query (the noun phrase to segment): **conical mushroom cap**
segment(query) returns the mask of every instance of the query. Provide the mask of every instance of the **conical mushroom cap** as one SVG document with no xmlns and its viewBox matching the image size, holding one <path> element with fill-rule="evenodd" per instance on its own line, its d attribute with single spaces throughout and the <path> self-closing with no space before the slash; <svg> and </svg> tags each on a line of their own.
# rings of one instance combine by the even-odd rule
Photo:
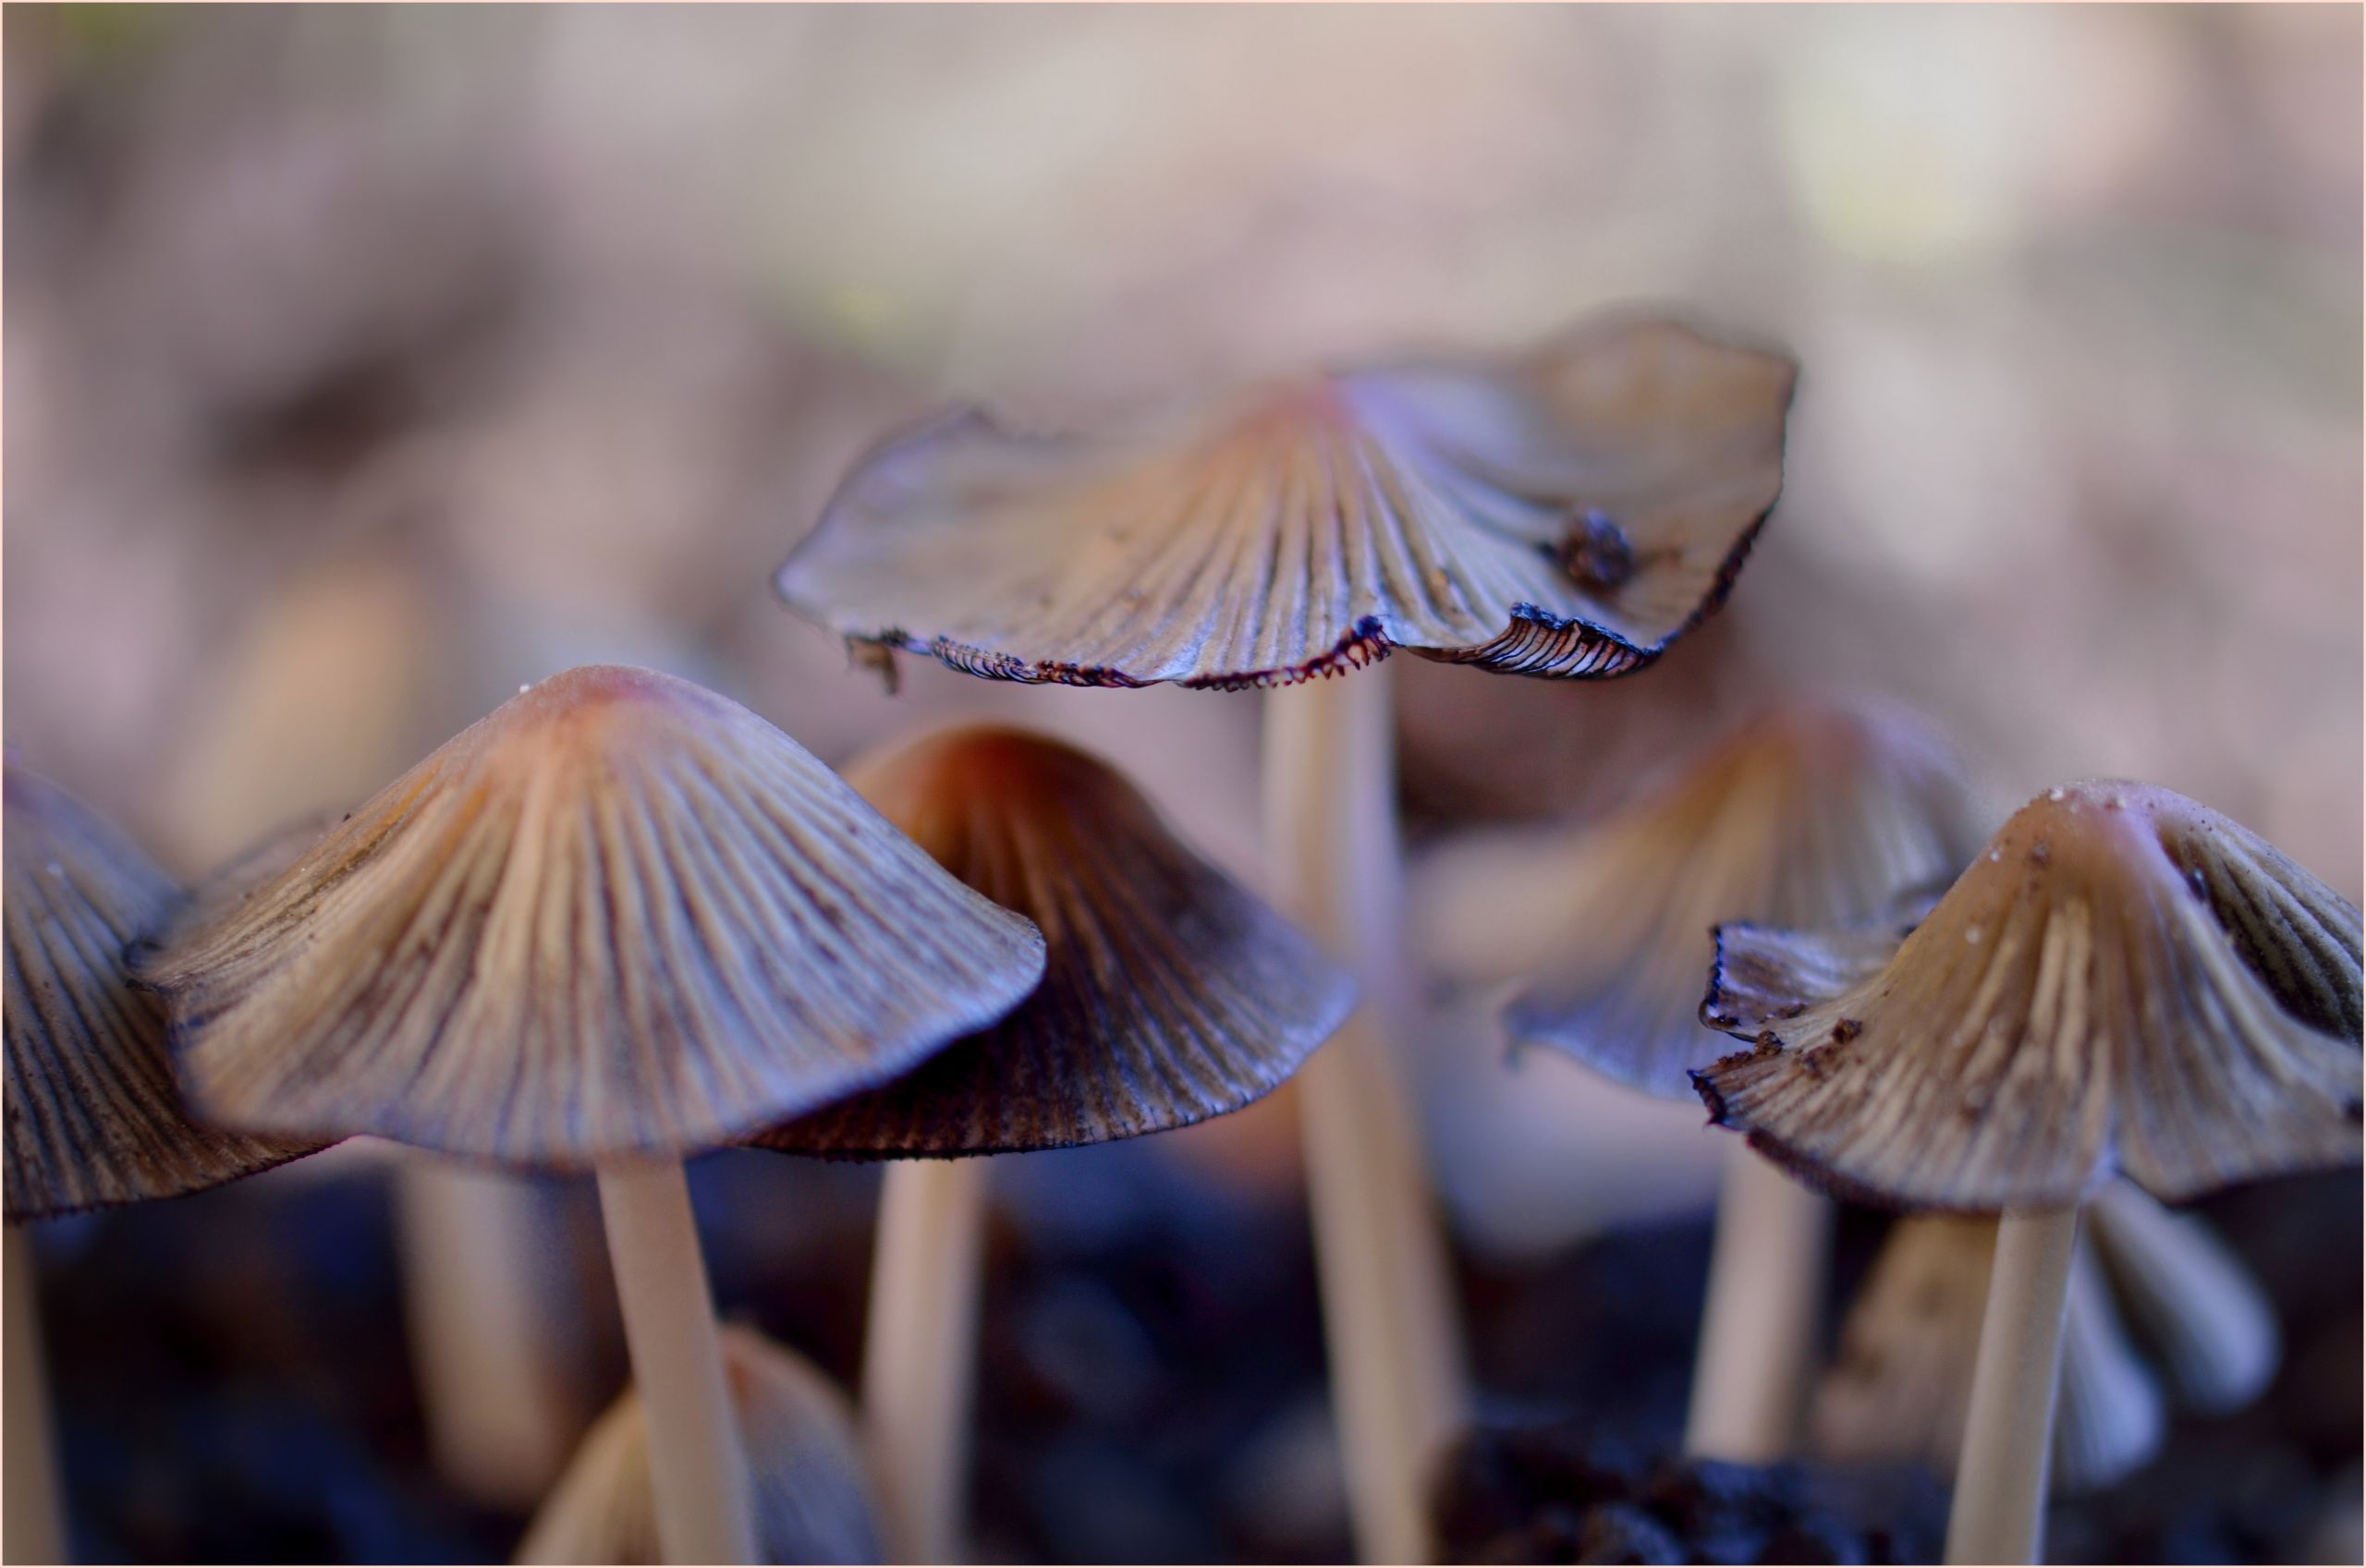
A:
<svg viewBox="0 0 2366 1568">
<path fill-rule="evenodd" d="M 1883 913 L 1901 889 L 1943 884 L 1968 862 L 1980 842 L 1972 807 L 1948 747 L 1921 722 L 1898 711 L 1797 705 L 1774 710 L 1726 739 L 1655 795 L 1573 835 L 1558 855 L 1563 873 L 1556 906 L 1540 917 L 1554 926 L 1553 954 L 1505 1014 L 1512 1039 L 1551 1044 L 1622 1083 L 1667 1098 L 1689 1099 L 1689 1070 L 1711 1055 L 1712 1037 L 1701 1022 L 1701 974 L 1712 954 L 1711 929 L 1722 921 L 1760 920 L 1781 926 L 1816 928 L 1861 922 Z"/>
<path fill-rule="evenodd" d="M 2078 1203 L 2115 1169 L 2173 1203 L 2253 1178 L 2360 1161 L 2360 930 L 2359 911 L 2243 827 L 2156 786 L 2100 780 L 2052 790 L 2017 814 L 1881 968 L 1835 995 L 1817 987 L 1835 968 L 1832 943 L 1811 939 L 1789 964 L 1784 934 L 1726 927 L 1704 1017 L 1758 1044 L 1694 1076 L 1714 1118 L 1815 1179 L 1891 1205 L 1991 1211 Z M 1748 953 L 1747 1007 L 1726 986 L 1740 950 Z M 1787 990 L 1792 1008 L 1770 1008 Z"/>
<path fill-rule="evenodd" d="M 873 1501 L 846 1400 L 834 1384 L 801 1357 L 750 1329 L 726 1325 L 719 1332 L 725 1376 L 748 1465 L 759 1561 L 774 1563 L 869 1563 L 882 1561 Z M 640 1564 L 665 1562 L 659 1542 L 647 1420 L 637 1390 L 629 1388 L 592 1428 L 530 1526 L 514 1561 L 522 1564 Z"/>
<path fill-rule="evenodd" d="M 867 796 L 965 883 L 1038 923 L 1048 945 L 1043 984 L 994 1027 L 952 1046 L 896 1082 L 767 1132 L 754 1142 L 786 1151 L 854 1157 L 982 1154 L 1081 1145 L 1181 1126 L 1238 1109 L 1277 1087 L 1344 1019 L 1352 1003 L 1352 980 L 1283 918 L 1182 845 L 1129 782 L 1104 762 L 1067 746 L 1019 731 L 980 725 L 930 736 L 849 773 Z"/>
<path fill-rule="evenodd" d="M 151 978 L 169 996 L 180 1070 L 195 1099 L 223 1119 L 262 1130 L 368 1132 L 457 1155 L 557 1167 L 699 1151 L 887 1078 L 1009 1009 L 1041 975 L 1042 942 L 1032 927 L 951 879 L 809 753 L 745 709 L 689 683 L 642 670 L 591 666 L 548 679 L 464 732 L 364 805 L 274 881 L 159 955 Z"/>
<path fill-rule="evenodd" d="M 263 1140 L 202 1127 L 189 1120 L 168 1066 L 164 1010 L 158 997 L 129 985 L 125 951 L 157 930 L 183 901 L 181 892 L 135 844 L 55 786 L 11 764 L 5 768 L 5 920 L 8 943 L 6 1001 L 6 1217 L 10 1223 L 202 1190 L 308 1153 L 316 1146 Z"/>
<path fill-rule="evenodd" d="M 1648 663 L 1721 601 L 1780 488 L 1785 421 L 1796 369 L 1787 358 L 1727 345 L 1665 319 L 1597 320 L 1543 348 L 1503 362 L 1404 366 L 1269 385 L 1087 438 L 1016 435 L 976 410 L 955 415 L 879 447 L 859 465 L 775 578 L 791 608 L 853 638 L 933 655 L 968 673 L 1018 681 L 1127 686 L 1169 681 L 1219 688 L 1290 683 L 1406 650 L 1535 676 L 1612 676 Z"/>
</svg>

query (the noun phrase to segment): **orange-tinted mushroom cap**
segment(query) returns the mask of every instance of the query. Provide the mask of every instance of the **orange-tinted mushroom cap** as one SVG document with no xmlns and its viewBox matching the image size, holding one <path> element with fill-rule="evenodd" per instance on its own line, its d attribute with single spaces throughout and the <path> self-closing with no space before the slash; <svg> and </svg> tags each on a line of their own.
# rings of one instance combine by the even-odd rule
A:
<svg viewBox="0 0 2366 1568">
<path fill-rule="evenodd" d="M 798 612 L 858 641 L 922 652 L 976 675 L 1029 682 L 1235 687 L 1294 682 L 1409 649 L 1430 657 L 1540 676 L 1616 676 L 1648 663 L 1721 601 L 1780 489 L 1784 430 L 1796 367 L 1784 356 L 1730 345 L 1668 320 L 1622 316 L 1594 321 L 1536 351 L 1499 360 L 1401 365 L 1261 387 L 1089 436 L 1016 435 L 971 410 L 884 444 L 861 461 L 775 577 L 779 593 Z"/>
<path fill-rule="evenodd" d="M 283 873 L 159 954 L 150 976 L 169 997 L 179 1067 L 194 1099 L 228 1122 L 266 1130 L 368 1132 L 459 1155 L 565 1167 L 622 1156 L 693 1153 L 899 1074 L 945 1043 L 997 1017 L 1031 989 L 1042 970 L 1042 940 L 1031 925 L 960 885 L 799 745 L 744 708 L 684 681 L 641 670 L 590 666 L 547 679 L 457 736 L 364 805 Z"/>
<path fill-rule="evenodd" d="M 153 994 L 132 988 L 125 963 L 128 947 L 153 933 L 184 901 L 180 890 L 135 844 L 63 791 L 11 763 L 5 768 L 5 917 L 7 948 L 6 1005 L 6 1218 L 12 1222 L 203 1190 L 299 1156 L 317 1146 L 247 1137 L 191 1122 L 169 1071 L 163 1005 Z"/>
<path fill-rule="evenodd" d="M 1275 1088 L 1343 1021 L 1352 1003 L 1352 981 L 1292 926 L 1175 838 L 1142 795 L 1106 763 L 1047 737 L 982 725 L 933 735 L 851 771 L 849 776 L 884 812 L 972 888 L 1038 923 L 1048 948 L 1043 982 L 1034 995 L 994 1027 L 947 1049 L 896 1082 L 768 1132 L 754 1142 L 787 1151 L 856 1157 L 982 1154 L 1080 1145 L 1177 1127 L 1238 1109 Z"/>
<path fill-rule="evenodd" d="M 1726 927 L 1704 1018 L 1757 1043 L 1693 1076 L 1714 1118 L 1812 1177 L 1892 1205 L 1971 1210 L 2054 1208 L 2079 1201 L 2114 1170 L 2166 1201 L 2188 1199 L 2252 1177 L 2357 1163 L 2360 1157 L 2360 928 L 2359 911 L 2250 832 L 2194 802 L 2153 785 L 2097 780 L 2049 791 L 2018 814 L 1879 968 L 1865 974 L 1866 945 Z"/>
</svg>

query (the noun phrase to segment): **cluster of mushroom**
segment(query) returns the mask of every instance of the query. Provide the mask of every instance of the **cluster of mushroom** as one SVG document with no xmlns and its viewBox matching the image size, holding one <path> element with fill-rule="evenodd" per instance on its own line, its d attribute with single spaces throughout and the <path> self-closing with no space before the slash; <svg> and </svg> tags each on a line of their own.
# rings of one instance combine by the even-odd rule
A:
<svg viewBox="0 0 2366 1568">
<path fill-rule="evenodd" d="M 1500 931 L 1433 930 L 1428 949 L 1466 981 L 1512 982 L 1503 1019 L 1513 1039 L 1556 1045 L 1609 1076 L 1651 1093 L 1705 1099 L 1717 1124 L 1747 1131 L 1754 1156 L 1735 1153 L 1721 1202 L 1685 1444 L 1700 1455 L 1762 1463 L 1808 1449 L 1838 1459 L 1915 1457 L 1958 1466 L 1948 1555 L 1957 1562 L 2035 1561 L 2050 1460 L 2064 1490 L 2105 1483 L 2148 1458 L 2162 1436 L 2163 1392 L 2128 1338 L 2097 1264 L 2070 1243 L 2083 1204 L 2127 1311 L 2158 1348 L 2176 1392 L 2196 1409 L 2222 1413 L 2257 1395 L 2275 1369 L 2277 1327 L 2260 1290 L 2201 1221 L 2160 1208 L 2258 1177 L 2358 1161 L 2360 918 L 2356 909 L 2254 835 L 2189 800 L 2149 785 L 2092 782 L 2045 791 L 1982 847 L 1958 762 L 1930 727 L 1896 710 L 1797 702 L 1763 714 L 1613 815 L 1546 851 L 1561 901 L 1528 927 L 1506 966 Z M 1810 1399 L 1829 1217 L 1823 1191 L 1927 1215 L 1900 1221 L 1844 1331 L 1841 1358 Z M 1750 1049 L 1707 1062 L 1713 1028 L 1748 1039 Z"/>
<path fill-rule="evenodd" d="M 930 735 L 836 775 L 762 719 L 714 693 L 645 670 L 577 669 L 526 689 L 295 853 L 184 899 L 133 848 L 12 766 L 8 784 L 8 1217 L 18 1220 L 207 1186 L 360 1132 L 482 1162 L 596 1173 L 638 1389 L 590 1437 L 527 1540 L 526 1558 L 729 1562 L 958 1555 L 982 1156 L 1136 1136 L 1232 1112 L 1297 1073 L 1326 1331 L 1356 1541 L 1368 1562 L 1431 1558 L 1430 1471 L 1466 1417 L 1457 1315 L 1401 1051 L 1409 984 L 1385 660 L 1396 652 L 1540 677 L 1608 678 L 1645 669 L 1726 597 L 1780 490 L 1791 361 L 1662 318 L 1616 316 L 1509 359 L 1400 365 L 1256 388 L 1082 438 L 1013 435 L 977 413 L 951 416 L 866 456 L 777 576 L 780 595 L 880 662 L 911 650 L 990 679 L 1124 687 L 1265 687 L 1269 898 L 1297 927 L 1187 849 L 1107 763 L 1018 730 Z M 1810 1385 L 1828 1209 L 1792 1177 L 1896 1206 L 2003 1214 L 1984 1278 L 1988 1318 L 1968 1373 L 1951 1558 L 2033 1561 L 2078 1209 L 2116 1173 L 2165 1200 L 2359 1156 L 2359 912 L 2243 829 L 2160 789 L 2102 784 L 2049 792 L 1988 844 L 1948 748 L 1910 715 L 1803 703 L 1769 713 L 1664 789 L 1571 839 L 1560 907 L 1516 984 L 1506 1024 L 1650 1093 L 1700 1095 L 1754 1147 L 1729 1164 L 1687 1445 L 1700 1453 L 1772 1459 L 1797 1441 Z M 858 1413 L 780 1348 L 715 1323 L 682 1161 L 724 1144 L 889 1161 Z M 2252 1301 L 2249 1336 L 2155 1309 L 2148 1322 L 2221 1404 L 2255 1390 L 2275 1346 Z M 2104 1247 L 2122 1276 L 2157 1279 L 2177 1239 L 2140 1210 Z M 9 1444 L 11 1556 L 18 1501 L 54 1486 Z M 2108 1337 L 2078 1328 L 2071 1380 L 2113 1365 Z M 2221 1298 L 2246 1306 L 2238 1273 L 2216 1258 Z M 1717 1061 L 1707 1025 L 1751 1042 Z"/>
<path fill-rule="evenodd" d="M 743 1331 L 718 1333 L 681 1167 L 686 1156 L 731 1143 L 846 1158 L 892 1159 L 882 1259 L 976 1252 L 933 1181 L 897 1195 L 921 1159 L 1061 1147 L 1155 1131 L 1232 1111 L 1273 1088 L 1335 1027 L 1352 997 L 1347 974 L 1174 837 L 1133 787 L 1096 759 L 1021 731 L 979 728 L 935 735 L 858 770 L 875 806 L 752 713 L 699 687 L 646 671 L 590 667 L 547 679 L 447 744 L 257 886 L 184 903 L 136 849 L 33 777 L 8 771 L 10 1222 L 204 1187 L 359 1132 L 513 1168 L 596 1171 L 639 1394 L 595 1430 L 526 1543 L 528 1554 L 706 1562 L 858 1560 L 877 1554 L 864 1475 L 874 1475 L 899 1557 L 945 1553 L 961 1408 L 956 1385 L 909 1387 L 911 1365 L 957 1366 L 967 1282 L 940 1260 L 917 1279 L 883 1272 L 870 1354 L 886 1391 L 870 1416 L 884 1443 L 864 1462 L 809 1368 Z M 58 1555 L 53 1478 L 28 1473 L 22 1538 L 28 1559 Z M 166 1073 L 165 1011 L 187 1109 Z"/>
<path fill-rule="evenodd" d="M 2068 801 L 2060 850 L 2041 832 L 2017 893 L 1997 877 L 2031 812 L 1979 852 L 1977 816 L 1949 748 L 1911 717 L 1799 704 L 1743 732 L 1669 793 L 1584 834 L 1569 858 L 1557 944 L 1506 1014 L 1515 1038 L 1547 1039 L 1637 1088 L 1701 1096 L 1796 1173 L 1888 1203 L 2005 1212 L 1954 1516 L 1953 1557 L 2033 1559 L 2069 1255 L 2064 1222 L 2049 1220 L 2058 1269 L 2022 1279 L 2022 1240 L 2116 1168 L 2174 1201 L 2246 1178 L 2357 1160 L 2358 913 L 2243 830 L 2165 792 L 2116 784 L 2053 791 L 2031 812 Z M 1604 676 L 1643 666 L 1721 596 L 1777 488 L 1790 366 L 1657 322 L 1604 324 L 1506 371 L 1420 367 L 1259 392 L 1094 441 L 1013 438 L 978 414 L 953 417 L 866 460 L 778 578 L 789 603 L 869 646 L 929 652 L 958 669 L 1018 681 L 1271 685 L 1347 673 L 1398 650 L 1531 675 Z M 1418 1484 L 1454 1409 L 1455 1358 L 1401 1109 L 1353 1032 L 1322 1057 L 1303 1086 L 1314 1208 L 1360 1538 L 1369 1555 L 1413 1559 L 1427 1547 Z M 1790 1448 L 1811 1359 L 1826 1208 L 1762 1159 L 1736 1159 L 1726 1185 L 1688 1439 L 1694 1453 L 1767 1460 Z M 1387 772 L 1386 723 L 1373 696 L 1269 710 L 1269 818 L 1294 905 L 1352 956 L 1375 998 L 1398 976 L 1387 810 L 1345 793 Z M 1742 918 L 1802 930 L 1782 982 L 1735 956 L 1754 940 Z M 1963 937 L 1962 952 L 1896 935 L 1896 911 L 1962 874 L 1929 918 Z M 1872 987 L 1814 1039 L 1783 1032 L 1848 986 Z M 2096 1307 L 2079 1315 L 2079 1380 L 2107 1359 Z M 1709 1064 L 1703 1023 L 1753 1039 L 1748 1054 Z M 2169 864 L 2210 911 L 2162 906 Z M 1720 933 L 1716 988 L 1699 1003 L 1712 928 Z M 2259 1353 L 2218 1403 L 2256 1391 Z M 2273 1339 L 2238 1320 L 2223 1331 L 2238 1347 Z"/>
</svg>

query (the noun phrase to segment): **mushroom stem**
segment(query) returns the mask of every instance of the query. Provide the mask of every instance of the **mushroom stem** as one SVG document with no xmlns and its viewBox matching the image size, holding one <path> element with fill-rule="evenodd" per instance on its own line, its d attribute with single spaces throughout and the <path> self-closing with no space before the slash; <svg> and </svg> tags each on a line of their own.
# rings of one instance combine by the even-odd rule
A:
<svg viewBox="0 0 2366 1568">
<path fill-rule="evenodd" d="M 1736 1139 L 1726 1152 L 1685 1438 L 1687 1454 L 1760 1465 L 1785 1457 L 1796 1447 L 1823 1295 L 1832 1215 L 1831 1204 Z"/>
<path fill-rule="evenodd" d="M 1299 1074 L 1297 1082 L 1334 1399 L 1358 1552 L 1365 1562 L 1425 1562 L 1434 1555 L 1428 1504 L 1431 1468 L 1462 1422 L 1464 1399 L 1457 1319 L 1437 1209 L 1416 1122 L 1384 1020 L 1406 1016 L 1406 964 L 1401 926 L 1401 854 L 1395 820 L 1391 683 L 1385 663 L 1337 679 L 1320 679 L 1267 695 L 1264 746 L 1265 806 L 1275 903 L 1358 975 L 1360 1007 Z"/>
<path fill-rule="evenodd" d="M 566 1328 L 553 1310 L 544 1269 L 556 1238 L 537 1211 L 537 1190 L 518 1179 L 421 1155 L 401 1161 L 394 1180 L 408 1331 L 433 1458 L 442 1476 L 484 1501 L 523 1509 L 539 1501 L 567 1460 L 575 1425 L 556 1355 Z"/>
<path fill-rule="evenodd" d="M 899 1161 L 888 1164 L 884 1173 L 871 1287 L 860 1392 L 862 1440 L 877 1489 L 890 1562 L 945 1564 L 960 1561 L 969 1477 L 986 1163 L 982 1159 Z"/>
<path fill-rule="evenodd" d="M 2068 1282 L 2078 1228 L 2078 1209 L 2005 1213 L 2001 1218 L 1949 1521 L 1945 1558 L 1948 1564 L 2038 1562 Z"/>
<path fill-rule="evenodd" d="M 0 1280 L 5 1280 L 5 1364 L 0 1364 L 5 1389 L 5 1491 L 0 1503 L 0 1558 L 9 1562 L 56 1562 L 66 1561 L 63 1502 L 53 1447 L 51 1414 L 42 1342 L 35 1262 L 29 1239 L 18 1225 L 5 1226 L 5 1256 L 0 1258 Z"/>
<path fill-rule="evenodd" d="M 616 1282 L 633 1375 L 648 1415 L 659 1539 L 668 1562 L 743 1564 L 756 1561 L 747 1466 L 727 1394 L 712 1299 L 682 1162 L 615 1164 L 601 1166 L 598 1180 L 612 1269 Z"/>
</svg>

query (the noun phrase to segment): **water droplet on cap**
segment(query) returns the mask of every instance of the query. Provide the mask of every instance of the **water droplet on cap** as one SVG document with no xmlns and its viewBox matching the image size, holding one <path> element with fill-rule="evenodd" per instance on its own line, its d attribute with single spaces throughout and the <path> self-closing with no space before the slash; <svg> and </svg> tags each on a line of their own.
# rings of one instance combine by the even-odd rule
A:
<svg viewBox="0 0 2366 1568">
<path fill-rule="evenodd" d="M 1976 925 L 1967 928 L 1965 934 L 1965 941 L 1970 944 L 1976 944 L 1980 942 L 1982 935 L 1982 929 Z"/>
</svg>

